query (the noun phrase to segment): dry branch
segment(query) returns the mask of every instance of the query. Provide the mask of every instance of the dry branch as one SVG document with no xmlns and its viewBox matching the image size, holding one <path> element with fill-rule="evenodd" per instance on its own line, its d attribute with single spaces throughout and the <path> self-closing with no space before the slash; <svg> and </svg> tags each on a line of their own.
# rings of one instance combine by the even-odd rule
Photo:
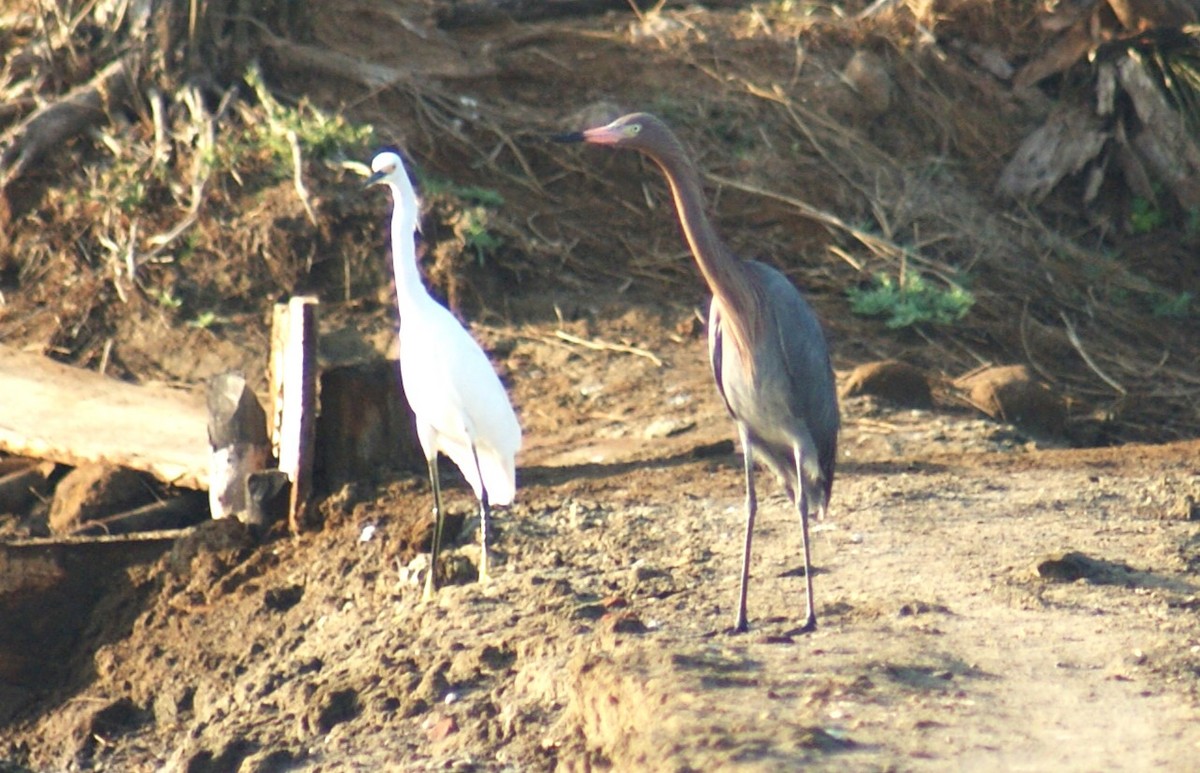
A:
<svg viewBox="0 0 1200 773">
<path fill-rule="evenodd" d="M 638 2 L 634 0 L 459 0 L 452 2 L 438 4 L 433 16 L 441 29 L 451 29 L 492 25 L 513 22 L 533 22 L 600 14 L 611 11 L 637 11 L 640 5 L 646 10 L 667 5 L 684 6 L 691 3 L 674 2 L 670 3 L 653 0 Z M 735 7 L 750 4 L 744 0 L 706 0 L 705 5 L 711 7 Z"/>
<path fill-rule="evenodd" d="M 177 496 L 156 502 L 125 512 L 103 518 L 87 521 L 70 532 L 70 536 L 105 535 L 127 534 L 135 532 L 163 530 L 183 528 L 204 521 L 206 513 L 204 494 L 196 492 L 187 492 Z"/>
<path fill-rule="evenodd" d="M 627 345 L 612 343 L 600 340 L 594 340 L 584 339 L 561 330 L 555 330 L 555 336 L 564 341 L 586 348 L 599 351 L 610 351 L 630 354 L 648 359 L 658 367 L 663 365 L 662 360 L 647 350 Z"/>
<path fill-rule="evenodd" d="M 1170 187 L 1183 210 L 1190 211 L 1200 210 L 1200 150 L 1191 134 L 1181 113 L 1170 105 L 1136 53 L 1132 51 L 1116 64 L 1117 78 L 1132 101 L 1141 123 L 1141 129 L 1132 139 L 1133 146 L 1154 172 L 1156 176 Z"/>
<path fill-rule="evenodd" d="M 60 99 L 38 110 L 7 133 L 0 142 L 6 147 L 0 155 L 0 191 L 5 190 L 48 153 L 90 126 L 103 120 L 111 109 L 128 98 L 132 84 L 136 81 L 137 57 L 131 54 L 108 64 L 87 83 L 76 88 Z"/>
<path fill-rule="evenodd" d="M 1068 106 L 1051 115 L 1043 125 L 1026 137 L 999 177 L 996 187 L 998 193 L 1018 199 L 1040 202 L 1066 177 L 1077 173 L 1099 155 L 1111 134 L 1103 128 L 1101 120 L 1086 107 Z"/>
</svg>

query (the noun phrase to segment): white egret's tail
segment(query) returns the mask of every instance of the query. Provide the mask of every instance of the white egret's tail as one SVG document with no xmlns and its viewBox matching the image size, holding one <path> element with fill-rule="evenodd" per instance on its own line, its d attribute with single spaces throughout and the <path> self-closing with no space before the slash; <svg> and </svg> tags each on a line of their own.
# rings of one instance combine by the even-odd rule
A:
<svg viewBox="0 0 1200 773">
<path fill-rule="evenodd" d="M 442 438 L 441 449 L 457 466 L 472 489 L 477 499 L 481 499 L 484 486 L 486 488 L 490 505 L 510 505 L 514 499 L 516 487 L 514 454 L 500 452 L 486 445 L 481 445 L 476 449 L 479 462 L 479 470 L 475 464 L 475 458 L 469 445 L 447 442 Z M 478 473 L 482 471 L 482 483 Z"/>
</svg>

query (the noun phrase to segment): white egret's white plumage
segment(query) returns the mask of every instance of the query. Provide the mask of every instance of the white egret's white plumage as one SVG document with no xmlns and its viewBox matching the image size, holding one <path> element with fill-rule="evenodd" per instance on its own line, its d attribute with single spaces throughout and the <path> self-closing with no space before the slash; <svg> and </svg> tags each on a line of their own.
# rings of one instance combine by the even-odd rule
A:
<svg viewBox="0 0 1200 773">
<path fill-rule="evenodd" d="M 444 521 L 437 470 L 437 453 L 442 452 L 457 465 L 480 502 L 481 528 L 480 579 L 487 578 L 487 525 L 491 505 L 511 504 L 515 494 L 515 456 L 521 445 L 521 430 L 504 388 L 483 350 L 451 313 L 429 295 L 420 277 L 413 238 L 418 226 L 418 201 L 400 155 L 385 150 L 374 157 L 368 185 L 382 183 L 390 188 L 394 200 L 391 228 L 392 253 L 399 315 L 400 367 L 406 397 L 414 414 L 419 440 L 427 459 L 434 496 L 435 525 L 430 571 L 424 591 L 428 598 L 436 588 L 436 571 Z"/>
</svg>

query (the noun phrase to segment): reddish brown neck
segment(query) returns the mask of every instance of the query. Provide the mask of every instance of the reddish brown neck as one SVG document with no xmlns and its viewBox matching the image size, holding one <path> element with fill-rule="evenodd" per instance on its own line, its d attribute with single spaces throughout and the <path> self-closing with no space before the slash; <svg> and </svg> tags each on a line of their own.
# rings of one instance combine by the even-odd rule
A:
<svg viewBox="0 0 1200 773">
<path fill-rule="evenodd" d="M 699 268 L 721 310 L 743 364 L 752 368 L 750 340 L 761 324 L 754 287 L 741 263 L 718 237 L 705 210 L 705 202 L 698 174 L 676 140 L 670 144 L 647 153 L 661 168 L 670 185 L 683 231 Z"/>
</svg>

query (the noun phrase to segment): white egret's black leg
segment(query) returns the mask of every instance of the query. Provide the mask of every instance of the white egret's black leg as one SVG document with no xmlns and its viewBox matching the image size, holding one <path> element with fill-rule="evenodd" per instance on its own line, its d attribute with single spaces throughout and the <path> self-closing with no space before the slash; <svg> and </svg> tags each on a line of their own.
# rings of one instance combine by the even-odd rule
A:
<svg viewBox="0 0 1200 773">
<path fill-rule="evenodd" d="M 480 481 L 480 528 L 481 554 L 479 568 L 479 579 L 482 583 L 488 579 L 488 523 L 490 516 L 490 510 L 489 497 L 483 480 L 483 476 L 476 448 L 472 444 L 472 451 L 477 473 Z"/>
<path fill-rule="evenodd" d="M 739 634 L 748 631 L 747 602 L 752 538 L 757 506 L 757 502 L 754 481 L 754 467 L 753 454 L 748 431 L 739 424 L 739 431 L 743 448 L 746 491 L 746 529 L 737 615 L 733 631 Z"/>
<path fill-rule="evenodd" d="M 799 445 L 795 445 L 793 452 L 797 477 L 797 504 L 799 512 L 802 532 L 802 541 L 806 587 L 806 609 L 805 622 L 798 632 L 803 633 L 810 632 L 816 628 L 816 621 L 812 575 L 812 568 L 810 555 L 808 497 L 803 484 L 803 453 Z"/>
<path fill-rule="evenodd" d="M 438 471 L 437 457 L 435 453 L 428 461 L 429 475 L 434 498 L 434 531 L 431 546 L 429 571 L 424 590 L 424 598 L 428 600 L 432 599 L 437 589 L 437 575 L 438 561 L 444 529 L 444 519 Z"/>
</svg>

